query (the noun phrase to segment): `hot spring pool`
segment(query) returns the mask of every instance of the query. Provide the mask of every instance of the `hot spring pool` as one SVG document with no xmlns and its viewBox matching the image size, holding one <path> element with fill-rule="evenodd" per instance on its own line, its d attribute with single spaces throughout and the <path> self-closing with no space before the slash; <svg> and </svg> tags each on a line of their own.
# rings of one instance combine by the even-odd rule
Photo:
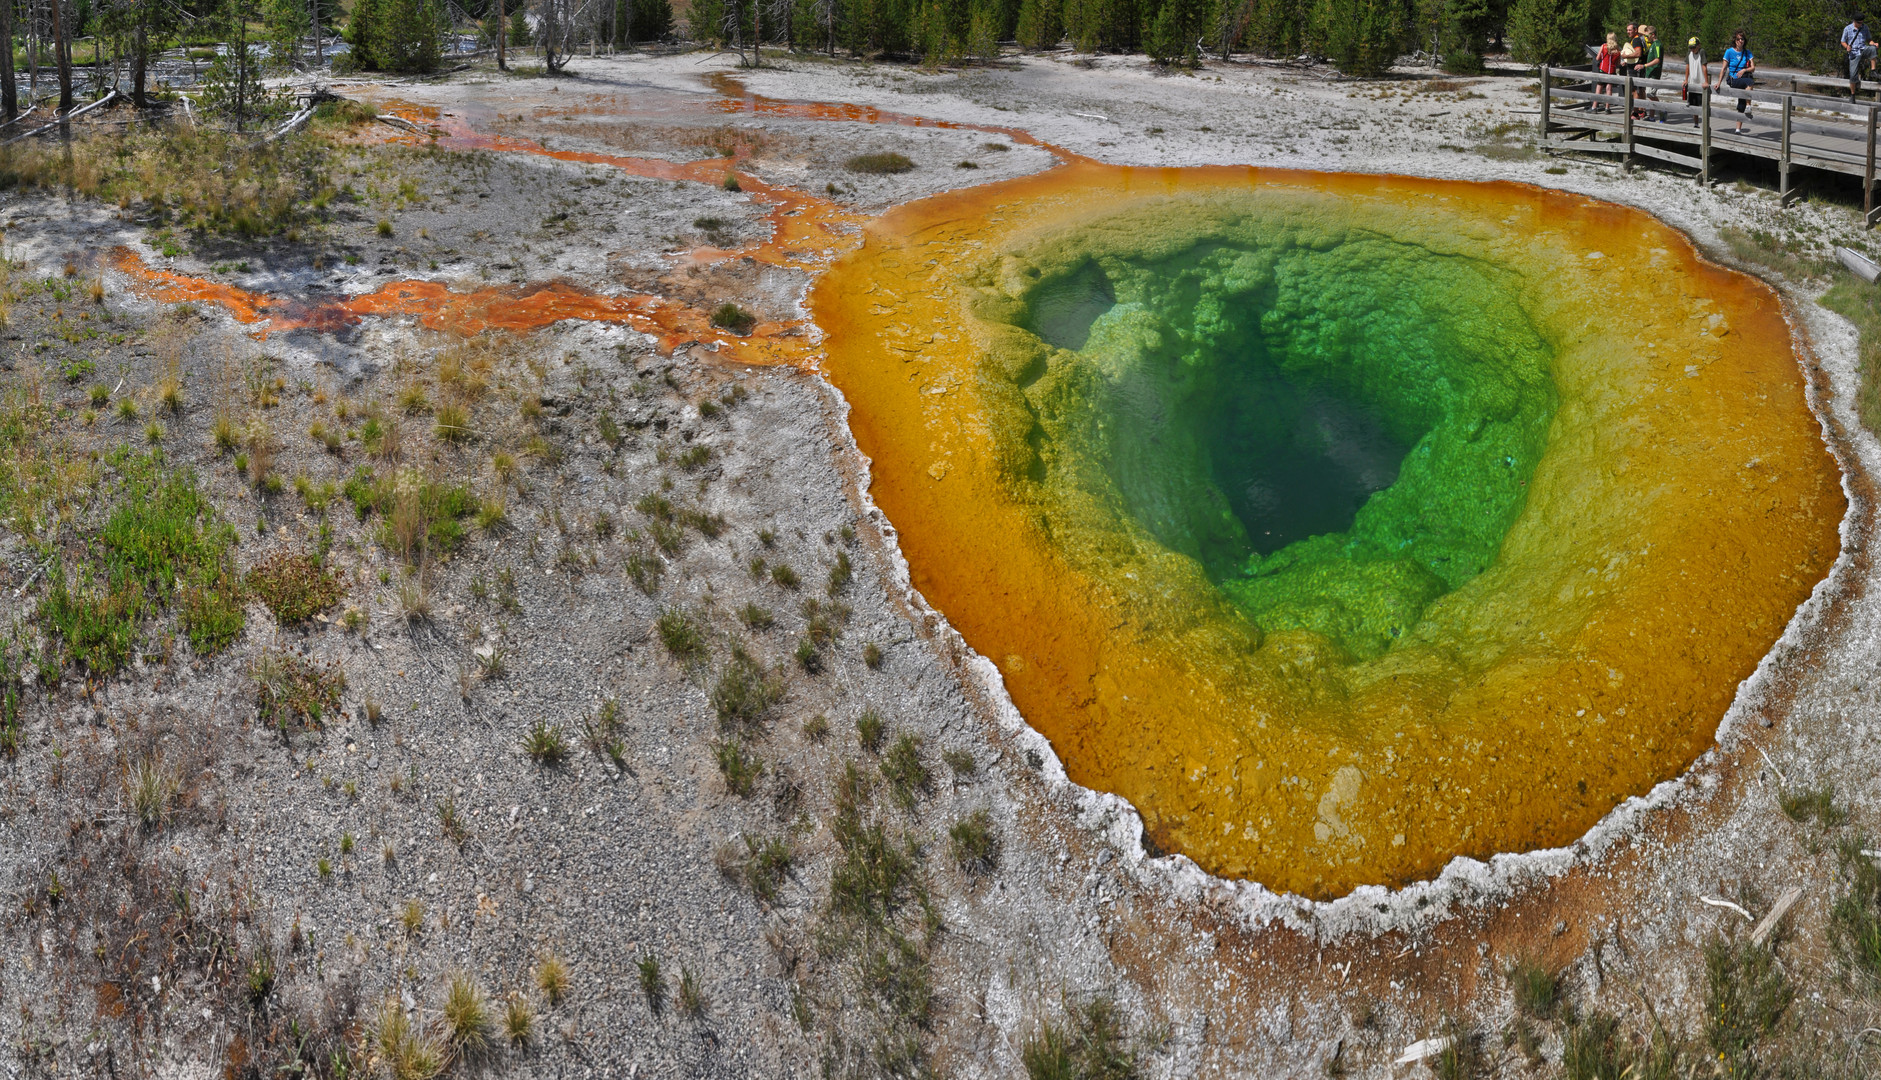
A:
<svg viewBox="0 0 1881 1080">
<path fill-rule="evenodd" d="M 889 214 L 814 289 L 811 308 L 829 337 L 826 373 L 852 404 L 851 428 L 873 465 L 873 496 L 896 527 L 917 588 L 1000 670 L 1021 713 L 1052 741 L 1073 780 L 1132 801 L 1155 843 L 1217 872 L 1316 897 L 1432 876 L 1450 859 L 1571 842 L 1618 802 L 1682 771 L 1710 742 L 1732 696 L 1836 557 L 1844 497 L 1805 392 L 1776 296 L 1755 280 L 1699 262 L 1686 239 L 1644 214 L 1568 195 L 1514 186 L 1236 169 L 1147 170 L 1080 163 L 1039 176 L 926 200 Z"/>
</svg>

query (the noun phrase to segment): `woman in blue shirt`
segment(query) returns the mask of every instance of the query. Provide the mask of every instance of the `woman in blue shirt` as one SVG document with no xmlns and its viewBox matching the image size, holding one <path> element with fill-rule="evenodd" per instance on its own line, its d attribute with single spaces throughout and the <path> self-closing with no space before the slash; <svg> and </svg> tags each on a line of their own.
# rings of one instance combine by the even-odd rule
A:
<svg viewBox="0 0 1881 1080">
<path fill-rule="evenodd" d="M 1747 34 L 1741 29 L 1732 34 L 1732 46 L 1725 51 L 1719 80 L 1714 89 L 1721 89 L 1725 86 L 1741 90 L 1747 89 L 1753 85 L 1753 77 L 1756 70 L 1755 59 L 1747 44 Z M 1749 101 L 1748 97 L 1739 97 L 1737 106 L 1740 116 L 1736 130 L 1740 134 L 1744 131 L 1743 116 L 1747 111 Z"/>
</svg>

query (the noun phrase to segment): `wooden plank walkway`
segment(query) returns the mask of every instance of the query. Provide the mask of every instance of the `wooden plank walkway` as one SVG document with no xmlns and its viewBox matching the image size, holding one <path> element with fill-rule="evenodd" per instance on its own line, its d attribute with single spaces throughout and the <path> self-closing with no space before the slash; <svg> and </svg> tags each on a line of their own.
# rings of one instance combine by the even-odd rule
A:
<svg viewBox="0 0 1881 1080">
<path fill-rule="evenodd" d="M 1713 157 L 1722 152 L 1777 161 L 1781 205 L 1785 207 L 1797 196 L 1792 171 L 1804 167 L 1862 177 L 1866 226 L 1872 230 L 1881 214 L 1875 205 L 1876 138 L 1881 102 L 1869 103 L 1795 89 L 1803 85 L 1846 86 L 1846 81 L 1785 73 L 1775 77 L 1790 84 L 1792 90 L 1703 88 L 1698 104 L 1688 104 L 1678 79 L 1647 79 L 1582 70 L 1542 67 L 1539 145 L 1548 150 L 1571 150 L 1618 154 L 1626 164 L 1643 156 L 1690 168 L 1709 186 Z M 1658 95 L 1659 100 L 1634 99 L 1635 109 L 1646 110 L 1646 118 L 1636 118 L 1623 104 L 1637 93 Z M 1740 102 L 1747 102 L 1748 115 L 1737 111 Z"/>
</svg>

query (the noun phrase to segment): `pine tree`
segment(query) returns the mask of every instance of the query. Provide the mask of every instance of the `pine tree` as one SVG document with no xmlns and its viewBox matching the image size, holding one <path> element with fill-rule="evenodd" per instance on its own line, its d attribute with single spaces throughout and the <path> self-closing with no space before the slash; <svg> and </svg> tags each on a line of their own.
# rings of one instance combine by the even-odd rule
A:
<svg viewBox="0 0 1881 1080">
<path fill-rule="evenodd" d="M 673 26 L 672 12 L 670 0 L 634 0 L 629 34 L 631 41 L 642 42 L 663 40 L 671 34 Z"/>
<path fill-rule="evenodd" d="M 520 0 L 517 0 L 517 5 L 511 12 L 507 33 L 508 44 L 525 48 L 534 44 L 533 33 L 524 13 Z"/>
<path fill-rule="evenodd" d="M 1489 0 L 1444 0 L 1439 17 L 1437 48 L 1445 71 L 1457 74 L 1478 74 L 1484 70 L 1482 55 L 1493 27 Z"/>
<path fill-rule="evenodd" d="M 1160 64 L 1176 64 L 1195 66 L 1199 61 L 1199 43 L 1209 24 L 1211 12 L 1208 0 L 1164 0 L 1161 10 L 1154 17 L 1145 36 L 1145 50 L 1152 60 Z"/>
<path fill-rule="evenodd" d="M 1408 0 L 1320 0 L 1316 13 L 1317 35 L 1323 52 L 1339 70 L 1349 75 L 1374 76 L 1386 71 L 1402 52 L 1413 25 L 1413 12 Z"/>
<path fill-rule="evenodd" d="M 723 0 L 693 0 L 687 12 L 687 38 L 716 47 L 722 46 L 726 40 L 726 6 Z"/>
<path fill-rule="evenodd" d="M 1508 18 L 1508 32 L 1512 56 L 1517 62 L 1534 65 L 1580 63 L 1585 59 L 1584 34 L 1588 18 L 1587 0 L 1512 0 Z"/>
<path fill-rule="evenodd" d="M 1018 12 L 1015 30 L 1015 38 L 1024 49 L 1041 50 L 1055 48 L 1065 35 L 1062 19 L 1063 0 L 1022 0 Z"/>
</svg>

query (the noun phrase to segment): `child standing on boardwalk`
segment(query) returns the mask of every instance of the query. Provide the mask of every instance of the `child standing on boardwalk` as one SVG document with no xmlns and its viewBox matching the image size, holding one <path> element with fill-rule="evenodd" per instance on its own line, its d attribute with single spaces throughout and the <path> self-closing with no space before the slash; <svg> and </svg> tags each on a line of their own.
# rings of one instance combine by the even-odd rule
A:
<svg viewBox="0 0 1881 1080">
<path fill-rule="evenodd" d="M 1597 53 L 1595 62 L 1596 70 L 1604 74 L 1614 75 L 1620 61 L 1619 57 L 1620 49 L 1616 34 L 1608 32 L 1604 43 Z M 1596 94 L 1611 96 L 1614 92 L 1614 87 L 1607 83 L 1597 83 L 1595 90 Z M 1612 106 L 1603 104 L 1595 107 L 1595 111 L 1605 113 L 1613 111 Z"/>
<path fill-rule="evenodd" d="M 1698 37 L 1689 38 L 1682 94 L 1688 106 L 1702 109 L 1708 107 L 1704 100 L 1704 93 L 1708 80 L 1708 64 Z M 1702 126 L 1703 120 L 1702 115 L 1693 117 L 1695 126 Z"/>
</svg>

